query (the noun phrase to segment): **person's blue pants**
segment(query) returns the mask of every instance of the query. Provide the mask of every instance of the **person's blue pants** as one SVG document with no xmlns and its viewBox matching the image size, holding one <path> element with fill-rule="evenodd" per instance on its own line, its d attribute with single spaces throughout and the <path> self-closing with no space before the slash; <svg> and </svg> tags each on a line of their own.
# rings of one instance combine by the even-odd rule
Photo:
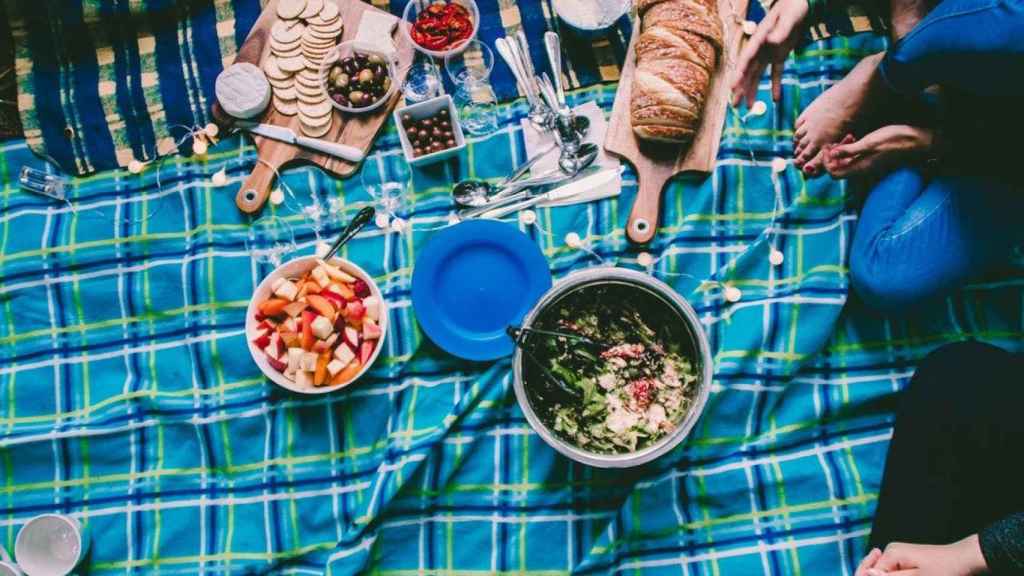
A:
<svg viewBox="0 0 1024 576">
<path fill-rule="evenodd" d="M 902 167 L 885 176 L 871 192 L 863 208 L 854 236 L 850 259 L 851 283 L 862 299 L 872 307 L 889 312 L 904 311 L 953 290 L 972 276 L 1007 258 L 1024 229 L 1022 191 L 1003 181 L 975 176 L 953 175 L 927 177 L 920 167 Z"/>
<path fill-rule="evenodd" d="M 929 178 L 920 167 L 903 167 L 889 174 L 872 189 L 862 211 L 850 255 L 851 285 L 867 304 L 884 311 L 898 312 L 943 295 L 964 283 L 970 277 L 1007 258 L 1012 247 L 1024 237 L 1024 190 L 1019 179 L 993 175 L 989 168 L 946 168 Z M 943 0 L 885 56 L 879 71 L 894 92 L 913 97 L 929 86 L 937 85 L 994 102 L 1010 97 L 1024 96 L 1024 0 Z M 1003 107 L 1000 112 L 1010 118 L 1020 112 Z"/>
</svg>

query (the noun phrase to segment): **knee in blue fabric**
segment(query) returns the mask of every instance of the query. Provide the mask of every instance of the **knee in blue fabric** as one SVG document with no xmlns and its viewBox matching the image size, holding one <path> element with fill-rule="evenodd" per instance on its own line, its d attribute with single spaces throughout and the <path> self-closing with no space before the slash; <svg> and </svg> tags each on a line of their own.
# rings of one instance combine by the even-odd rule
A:
<svg viewBox="0 0 1024 576">
<path fill-rule="evenodd" d="M 850 285 L 869 306 L 887 312 L 898 312 L 906 310 L 940 295 L 965 277 L 971 266 L 970 244 L 962 228 L 955 191 L 959 188 L 942 179 L 928 181 L 918 169 L 905 168 L 895 171 L 881 180 L 871 192 L 862 212 L 854 238 L 850 256 Z"/>
</svg>

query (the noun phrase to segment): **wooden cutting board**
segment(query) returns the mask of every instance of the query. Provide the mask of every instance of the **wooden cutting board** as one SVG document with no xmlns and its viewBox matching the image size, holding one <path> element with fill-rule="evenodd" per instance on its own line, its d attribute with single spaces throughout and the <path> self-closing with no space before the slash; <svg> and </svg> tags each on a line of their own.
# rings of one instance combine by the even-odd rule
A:
<svg viewBox="0 0 1024 576">
<path fill-rule="evenodd" d="M 659 223 L 662 191 L 665 183 L 680 172 L 711 173 L 716 160 L 729 99 L 729 84 L 743 36 L 741 22 L 733 14 L 745 15 L 748 0 L 718 0 L 719 11 L 723 24 L 725 47 L 717 69 L 710 82 L 710 91 L 705 107 L 702 125 L 692 143 L 684 146 L 642 141 L 633 134 L 630 118 L 630 104 L 632 83 L 635 66 L 635 45 L 640 33 L 640 21 L 636 22 L 621 75 L 604 145 L 606 150 L 632 163 L 637 174 L 638 192 L 627 225 L 627 237 L 635 243 L 644 244 L 653 239 Z"/>
<path fill-rule="evenodd" d="M 253 136 L 258 153 L 258 160 L 252 172 L 239 190 L 236 203 L 243 212 L 254 213 L 260 210 L 268 197 L 276 174 L 284 165 L 297 161 L 310 162 L 339 177 L 347 177 L 356 171 L 358 164 L 271 139 Z M 409 42 L 399 42 L 400 22 L 393 34 L 398 53 L 397 77 L 393 80 L 398 88 L 391 101 L 377 110 L 364 114 L 346 114 L 334 108 L 332 129 L 321 138 L 326 141 L 347 144 L 368 152 L 377 133 L 387 121 L 395 105 L 402 96 L 400 89 L 414 57 L 414 49 Z M 269 0 L 238 53 L 235 62 L 247 62 L 259 66 L 270 53 L 270 29 L 277 20 L 277 0 Z M 382 11 L 360 0 L 325 0 L 337 2 L 344 27 L 339 43 L 355 38 L 363 13 L 367 11 Z M 288 127 L 298 135 L 302 135 L 298 117 L 282 115 L 270 104 L 262 116 L 254 119 L 260 122 Z M 218 124 L 229 128 L 234 120 L 215 103 L 212 113 Z"/>
</svg>

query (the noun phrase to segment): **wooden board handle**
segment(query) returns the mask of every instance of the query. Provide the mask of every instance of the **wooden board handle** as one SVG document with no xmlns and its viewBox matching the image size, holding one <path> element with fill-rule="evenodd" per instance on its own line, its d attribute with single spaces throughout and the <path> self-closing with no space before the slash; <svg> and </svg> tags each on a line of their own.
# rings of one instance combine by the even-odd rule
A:
<svg viewBox="0 0 1024 576">
<path fill-rule="evenodd" d="M 270 194 L 270 189 L 276 174 L 276 168 L 265 161 L 257 161 L 253 170 L 240 188 L 236 197 L 236 204 L 241 211 L 248 214 L 253 214 L 260 211 Z"/>
<path fill-rule="evenodd" d="M 626 229 L 628 238 L 633 242 L 639 244 L 645 244 L 651 241 L 655 234 L 659 223 L 662 187 L 671 175 L 670 173 L 665 176 L 653 175 L 638 176 L 638 192 L 628 220 Z"/>
</svg>

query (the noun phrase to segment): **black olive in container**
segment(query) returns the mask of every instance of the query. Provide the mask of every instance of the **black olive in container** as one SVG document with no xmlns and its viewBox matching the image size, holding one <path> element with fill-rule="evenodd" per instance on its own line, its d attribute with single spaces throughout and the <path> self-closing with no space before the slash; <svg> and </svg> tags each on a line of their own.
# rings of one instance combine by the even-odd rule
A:
<svg viewBox="0 0 1024 576">
<path fill-rule="evenodd" d="M 459 153 L 465 146 L 465 137 L 453 101 L 449 95 L 444 95 L 394 110 L 394 117 L 406 161 L 414 166 L 425 165 L 449 158 Z"/>
</svg>

